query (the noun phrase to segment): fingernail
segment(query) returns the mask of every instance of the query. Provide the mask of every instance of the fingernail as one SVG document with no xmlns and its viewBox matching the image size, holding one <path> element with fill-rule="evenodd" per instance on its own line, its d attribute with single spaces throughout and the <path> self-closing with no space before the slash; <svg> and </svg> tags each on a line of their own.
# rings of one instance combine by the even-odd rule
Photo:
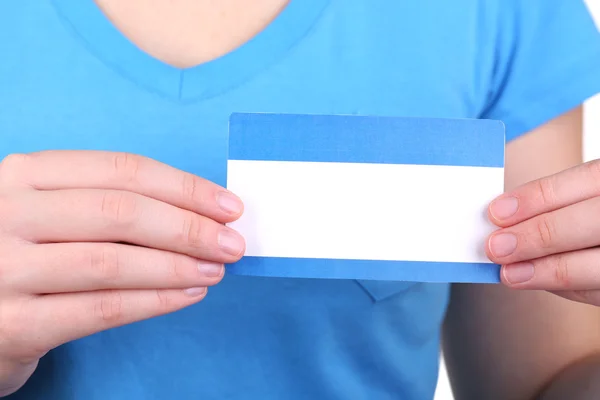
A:
<svg viewBox="0 0 600 400">
<path fill-rule="evenodd" d="M 227 191 L 222 191 L 217 194 L 217 202 L 220 208 L 227 213 L 232 214 L 237 214 L 235 215 L 242 213 L 243 205 L 240 199 L 232 193 Z"/>
<path fill-rule="evenodd" d="M 523 262 L 521 263 L 510 264 L 503 267 L 503 271 L 504 277 L 507 282 L 511 284 L 517 284 L 524 283 L 532 279 L 534 275 L 534 268 L 533 263 Z"/>
<path fill-rule="evenodd" d="M 503 257 L 507 256 L 511 254 L 516 250 L 517 244 L 517 238 L 514 234 L 506 233 L 500 233 L 492 236 L 489 243 L 491 252 L 494 256 L 499 257 Z"/>
<path fill-rule="evenodd" d="M 507 219 L 513 216 L 517 212 L 519 204 L 518 199 L 514 197 L 506 197 L 493 201 L 490 207 L 490 211 L 492 215 L 495 219 L 500 220 Z"/>
<path fill-rule="evenodd" d="M 189 296 L 192 297 L 197 297 L 202 295 L 206 292 L 206 288 L 204 287 L 195 287 L 193 288 L 189 288 L 184 290 L 184 293 Z"/>
<path fill-rule="evenodd" d="M 222 264 L 206 263 L 199 263 L 198 266 L 200 272 L 204 275 L 208 277 L 218 277 L 222 275 L 224 271 L 224 267 Z"/>
<path fill-rule="evenodd" d="M 229 229 L 225 229 L 219 232 L 218 243 L 221 249 L 225 252 L 231 255 L 236 256 L 240 255 L 244 248 L 244 241 L 242 237 L 237 233 Z"/>
</svg>

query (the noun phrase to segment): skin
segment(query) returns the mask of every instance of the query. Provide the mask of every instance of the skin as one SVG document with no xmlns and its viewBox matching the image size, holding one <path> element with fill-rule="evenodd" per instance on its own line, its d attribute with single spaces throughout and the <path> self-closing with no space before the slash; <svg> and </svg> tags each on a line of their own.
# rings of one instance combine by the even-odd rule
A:
<svg viewBox="0 0 600 400">
<path fill-rule="evenodd" d="M 243 205 L 235 195 L 208 181 L 149 159 L 129 154 L 82 151 L 48 151 L 34 154 L 9 156 L 0 163 L 0 274 L 0 389 L 2 394 L 11 393 L 21 386 L 36 368 L 39 358 L 58 345 L 104 330 L 178 310 L 201 301 L 207 293 L 206 288 L 219 282 L 225 273 L 223 263 L 238 261 L 245 249 L 244 240 L 238 233 L 222 224 L 237 219 L 243 211 Z"/>
<path fill-rule="evenodd" d="M 600 162 L 595 160 L 520 186 L 494 201 L 490 207 L 490 219 L 503 229 L 492 235 L 488 243 L 488 256 L 495 262 L 503 264 L 502 279 L 505 284 L 520 289 L 540 289 L 551 290 L 563 297 L 600 306 L 600 275 L 597 270 L 600 257 L 600 229 L 595 218 L 589 216 L 597 215 L 600 210 Z"/>
<path fill-rule="evenodd" d="M 457 399 L 509 400 L 514 399 L 554 398 L 574 400 L 600 397 L 600 386 L 594 389 L 595 396 L 589 397 L 587 382 L 600 380 L 600 309 L 586 304 L 566 300 L 544 289 L 554 291 L 562 280 L 563 275 L 555 273 L 557 266 L 548 261 L 544 264 L 538 263 L 540 276 L 551 278 L 536 291 L 524 290 L 526 286 L 490 285 L 454 285 L 444 330 L 444 350 L 450 378 Z M 540 232 L 534 210 L 541 210 L 543 203 L 537 179 L 558 173 L 568 179 L 572 196 L 585 192 L 589 178 L 589 167 L 573 167 L 581 163 L 582 110 L 577 108 L 540 127 L 507 145 L 506 166 L 506 193 L 502 198 L 517 192 L 521 206 L 513 221 L 526 216 L 533 218 L 526 223 L 506 228 L 520 232 L 519 254 L 537 254 L 550 251 L 539 239 Z M 562 237 L 571 242 L 579 235 L 578 222 L 565 220 L 561 224 Z M 587 265 L 578 272 L 580 278 L 591 281 L 597 270 Z M 591 208 L 579 211 L 594 222 L 595 211 Z M 501 229 L 491 235 L 487 250 L 491 252 L 491 239 L 506 231 Z M 555 248 L 565 247 L 565 243 L 557 244 Z M 503 282 L 507 281 L 503 269 Z"/>
<path fill-rule="evenodd" d="M 8 157 L 0 165 L 0 254 L 7 255 L 0 260 L 0 394 L 12 393 L 26 382 L 44 353 L 65 342 L 106 329 L 171 312 L 203 300 L 207 287 L 218 283 L 223 273 L 222 263 L 238 260 L 244 250 L 243 239 L 222 224 L 237 219 L 244 210 L 236 196 L 209 182 L 148 159 L 133 155 L 97 152 L 46 152 Z M 516 190 L 520 208 L 513 217 L 501 218 L 497 210 L 490 208 L 490 218 L 502 228 L 518 234 L 518 251 L 499 260 L 489 240 L 487 252 L 494 260 L 509 265 L 503 269 L 503 285 L 455 285 L 444 330 L 446 360 L 457 399 L 587 399 L 584 389 L 599 393 L 589 382 L 599 382 L 600 312 L 594 307 L 566 300 L 547 291 L 523 291 L 528 286 L 557 291 L 561 282 L 570 284 L 560 293 L 567 298 L 594 279 L 587 252 L 568 262 L 567 275 L 552 273 L 552 268 L 564 271 L 564 263 L 552 262 L 552 250 L 585 247 L 571 216 L 586 222 L 596 214 L 592 204 L 581 200 L 581 192 L 590 193 L 589 167 L 565 173 L 568 179 L 553 178 L 552 196 L 541 197 L 535 190 L 539 183 Z M 285 6 L 286 0 L 253 1 L 251 8 L 236 0 L 121 1 L 97 0 L 111 22 L 143 50 L 170 65 L 183 68 L 201 63 L 233 50 L 265 27 Z M 571 168 L 581 162 L 581 112 L 578 108 L 510 143 L 507 148 L 506 185 L 510 192 L 521 184 Z M 556 209 L 561 228 L 548 242 L 535 241 L 535 215 Z M 534 261 L 535 276 L 528 284 L 509 284 L 511 264 L 544 253 L 548 261 Z M 551 281 L 560 275 L 570 278 Z M 571 189 L 560 195 L 567 184 Z"/>
</svg>

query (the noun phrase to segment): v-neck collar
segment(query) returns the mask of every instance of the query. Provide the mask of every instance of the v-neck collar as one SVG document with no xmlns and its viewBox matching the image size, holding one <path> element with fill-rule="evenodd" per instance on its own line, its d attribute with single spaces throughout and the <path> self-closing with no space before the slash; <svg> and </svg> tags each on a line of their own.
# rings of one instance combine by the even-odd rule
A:
<svg viewBox="0 0 600 400">
<path fill-rule="evenodd" d="M 155 58 L 136 46 L 116 28 L 92 0 L 52 0 L 57 12 L 73 29 L 85 43 L 87 48 L 105 63 L 122 75 L 147 89 L 177 100 L 190 101 L 212 97 L 241 84 L 280 58 L 304 36 L 318 19 L 329 0 L 292 0 L 268 26 L 253 38 L 238 48 L 218 58 L 194 67 L 186 68 L 177 68 Z"/>
</svg>

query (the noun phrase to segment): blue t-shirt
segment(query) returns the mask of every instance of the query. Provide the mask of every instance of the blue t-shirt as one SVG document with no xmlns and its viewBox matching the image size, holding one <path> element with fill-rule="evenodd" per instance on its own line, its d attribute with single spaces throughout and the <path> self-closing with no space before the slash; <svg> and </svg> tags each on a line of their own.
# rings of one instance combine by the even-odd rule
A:
<svg viewBox="0 0 600 400">
<path fill-rule="evenodd" d="M 49 149 L 97 149 L 126 151 L 145 155 L 225 184 L 228 116 L 233 112 L 265 112 L 399 116 L 488 118 L 504 120 L 510 140 L 579 104 L 600 89 L 600 36 L 582 0 L 470 0 L 444 1 L 294 0 L 266 30 L 230 54 L 197 67 L 182 70 L 166 65 L 142 52 L 119 33 L 90 0 L 17 0 L 0 2 L 0 155 Z M 44 357 L 32 379 L 10 399 L 44 400 L 207 399 L 430 399 L 434 393 L 438 366 L 440 327 L 448 303 L 449 285 L 399 282 L 293 279 L 226 276 L 203 302 L 176 313 L 107 331 L 61 346 Z"/>
</svg>

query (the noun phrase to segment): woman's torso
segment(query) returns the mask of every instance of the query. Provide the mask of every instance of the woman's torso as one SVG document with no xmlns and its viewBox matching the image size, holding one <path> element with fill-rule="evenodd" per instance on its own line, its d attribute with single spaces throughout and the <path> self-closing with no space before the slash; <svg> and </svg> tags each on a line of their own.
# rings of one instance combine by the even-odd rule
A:
<svg viewBox="0 0 600 400">
<path fill-rule="evenodd" d="M 475 0 L 463 0 L 459 4 L 433 0 L 423 2 L 311 1 L 293 2 L 260 34 L 231 53 L 200 66 L 183 70 L 171 67 L 139 50 L 118 32 L 91 1 L 56 0 L 48 2 L 27 0 L 0 4 L 0 51 L 7 56 L 0 63 L 0 155 L 49 149 L 96 149 L 126 151 L 142 154 L 225 184 L 228 116 L 233 112 L 261 112 L 438 117 L 478 117 L 485 108 L 494 66 L 494 4 L 482 11 Z M 396 282 L 261 278 L 230 275 L 210 291 L 205 301 L 183 311 L 102 333 L 59 347 L 44 358 L 32 380 L 13 399 L 252 399 L 430 398 L 436 384 L 440 328 L 448 298 L 449 285 Z"/>
</svg>

